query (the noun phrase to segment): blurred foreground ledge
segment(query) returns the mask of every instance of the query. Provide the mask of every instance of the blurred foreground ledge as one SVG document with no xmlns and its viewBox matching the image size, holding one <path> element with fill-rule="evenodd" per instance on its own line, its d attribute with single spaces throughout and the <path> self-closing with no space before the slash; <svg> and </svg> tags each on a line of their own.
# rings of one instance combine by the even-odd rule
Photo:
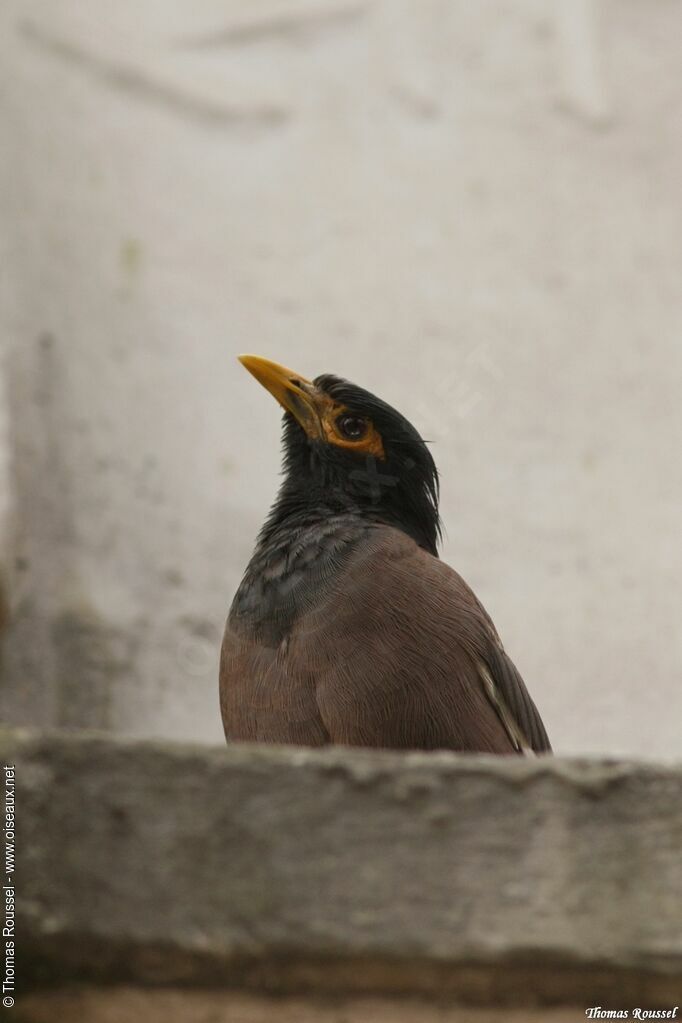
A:
<svg viewBox="0 0 682 1023">
<path fill-rule="evenodd" d="M 300 1005 L 316 1003 L 311 1020 L 338 1020 L 315 1000 L 349 999 L 343 1019 L 354 1020 L 353 999 L 371 997 L 375 1013 L 363 1008 L 357 1019 L 377 1019 L 394 998 L 421 998 L 422 1010 L 404 1019 L 497 1019 L 492 1007 L 546 1005 L 670 1008 L 680 1002 L 682 969 L 682 768 L 626 762 L 499 758 L 238 746 L 223 749 L 118 740 L 89 733 L 67 734 L 1 730 L 3 762 L 16 765 L 17 1004 L 27 1020 L 49 1018 L 50 998 L 62 1020 L 69 1020 L 68 998 L 81 998 L 72 985 L 87 985 L 89 998 L 146 1000 L 140 1016 L 153 1020 L 155 1000 L 180 999 L 179 1019 L 216 1020 L 216 988 L 227 1000 L 280 998 L 281 1012 L 243 1013 L 244 1020 L 287 1019 L 286 1004 L 297 999 L 296 1019 L 308 1019 Z M 462 1010 L 427 1007 L 442 1002 L 487 1006 L 485 1017 Z M 213 1008 L 204 1017 L 197 1006 L 203 997 Z M 397 1002 L 384 1018 L 401 1021 Z M 174 1019 L 167 1004 L 158 1018 Z"/>
</svg>

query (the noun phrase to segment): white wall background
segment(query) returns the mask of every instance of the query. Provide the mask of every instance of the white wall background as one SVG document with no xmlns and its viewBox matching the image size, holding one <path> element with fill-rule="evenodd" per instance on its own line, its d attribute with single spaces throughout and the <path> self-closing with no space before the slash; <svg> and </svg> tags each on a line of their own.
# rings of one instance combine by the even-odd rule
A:
<svg viewBox="0 0 682 1023">
<path fill-rule="evenodd" d="M 126 733 L 221 741 L 216 691 L 217 650 L 227 608 L 277 484 L 280 413 L 233 358 L 251 350 L 313 375 L 327 370 L 347 376 L 397 405 L 431 441 L 443 477 L 444 555 L 477 589 L 540 706 L 557 751 L 679 756 L 682 749 L 681 341 L 682 217 L 682 4 L 677 0 L 480 0 L 284 0 L 120 1 L 6 0 L 0 13 L 2 312 L 7 428 L 0 477 L 1 533 L 10 620 L 4 635 L 2 716 L 17 721 L 105 727 Z"/>
</svg>

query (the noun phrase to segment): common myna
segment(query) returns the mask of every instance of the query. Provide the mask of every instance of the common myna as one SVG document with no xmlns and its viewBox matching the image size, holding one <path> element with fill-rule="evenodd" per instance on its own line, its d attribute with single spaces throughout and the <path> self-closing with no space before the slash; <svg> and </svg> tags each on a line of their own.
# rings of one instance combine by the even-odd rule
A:
<svg viewBox="0 0 682 1023">
<path fill-rule="evenodd" d="M 268 360 L 249 355 L 240 361 L 283 407 L 284 479 L 232 604 L 222 644 L 220 672 L 221 710 L 226 739 L 320 746 L 328 744 L 409 749 L 446 749 L 504 754 L 551 750 L 543 723 L 519 673 L 506 654 L 489 615 L 461 577 L 439 559 L 438 475 L 432 456 L 415 428 L 397 411 L 367 391 L 333 375 L 320 375 L 313 382 Z"/>
</svg>

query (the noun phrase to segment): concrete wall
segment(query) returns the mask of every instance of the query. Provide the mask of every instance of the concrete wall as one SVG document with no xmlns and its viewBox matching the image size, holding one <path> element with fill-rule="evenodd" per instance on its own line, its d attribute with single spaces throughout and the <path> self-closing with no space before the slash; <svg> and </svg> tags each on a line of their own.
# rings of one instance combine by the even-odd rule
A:
<svg viewBox="0 0 682 1023">
<path fill-rule="evenodd" d="M 682 994 L 682 773 L 679 769 L 612 762 L 470 757 L 442 754 L 291 750 L 241 746 L 207 751 L 196 747 L 112 741 L 97 737 L 0 733 L 0 755 L 16 770 L 16 858 L 17 924 L 17 999 L 42 988 L 73 985 L 202 988 L 284 995 L 411 997 L 433 1002 L 489 1006 L 575 1005 L 580 1020 L 588 1006 L 673 1008 Z"/>
<path fill-rule="evenodd" d="M 4 369 L 11 457 L 13 526 L 3 526 L 12 618 L 5 636 L 3 716 L 16 721 L 102 727 L 128 734 L 221 740 L 216 697 L 217 647 L 227 607 L 277 483 L 278 409 L 233 360 L 243 350 L 273 357 L 310 375 L 334 370 L 376 391 L 403 410 L 430 440 L 442 474 L 447 557 L 476 588 L 537 699 L 557 750 L 673 756 L 680 753 L 682 552 L 679 540 L 682 347 L 680 343 L 682 4 L 673 2 L 378 0 L 204 0 L 203 4 L 6 0 L 0 14 Z"/>
<path fill-rule="evenodd" d="M 73 989 L 33 994 L 22 1002 L 21 1015 L 14 1019 L 19 1023 L 80 1023 L 117 1023 L 121 1020 L 142 1020 L 146 1023 L 284 1023 L 583 1023 L 584 1011 L 576 1007 L 555 1009 L 525 1007 L 521 1010 L 468 1008 L 428 1004 L 419 999 L 399 999 L 382 997 L 322 999 L 299 997 L 271 997 L 235 992 L 127 988 Z"/>
</svg>

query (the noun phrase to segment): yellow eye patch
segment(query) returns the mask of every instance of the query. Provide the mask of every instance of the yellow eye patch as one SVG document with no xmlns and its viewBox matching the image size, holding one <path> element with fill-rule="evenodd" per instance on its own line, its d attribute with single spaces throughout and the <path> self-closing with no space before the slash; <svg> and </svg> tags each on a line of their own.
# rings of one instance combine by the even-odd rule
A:
<svg viewBox="0 0 682 1023">
<path fill-rule="evenodd" d="M 328 403 L 324 409 L 320 418 L 325 440 L 329 443 L 339 447 L 373 456 L 385 460 L 385 453 L 381 436 L 369 419 L 350 412 L 347 408 L 328 399 Z M 350 419 L 364 424 L 365 428 L 361 435 L 355 438 L 344 433 L 342 428 L 344 419 Z"/>
</svg>

